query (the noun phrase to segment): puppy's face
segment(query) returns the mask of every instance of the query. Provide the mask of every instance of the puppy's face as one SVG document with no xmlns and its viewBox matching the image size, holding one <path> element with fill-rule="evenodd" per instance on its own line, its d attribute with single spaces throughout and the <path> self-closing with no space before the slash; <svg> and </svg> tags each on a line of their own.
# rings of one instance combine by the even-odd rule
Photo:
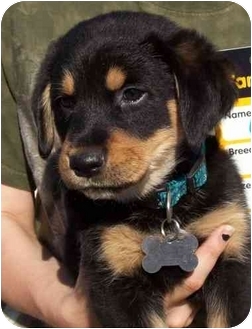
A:
<svg viewBox="0 0 252 329">
<path fill-rule="evenodd" d="M 202 64 L 195 65 L 194 61 L 202 61 L 197 51 L 183 39 L 176 41 L 170 41 L 170 46 L 166 53 L 161 42 L 147 31 L 134 34 L 129 32 L 124 20 L 129 20 L 132 14 L 127 14 L 116 21 L 116 14 L 111 14 L 106 17 L 114 16 L 118 31 L 109 32 L 108 25 L 112 23 L 106 18 L 92 24 L 74 29 L 64 37 L 58 41 L 45 60 L 40 73 L 41 80 L 34 92 L 34 101 L 40 104 L 38 129 L 41 154 L 47 156 L 53 145 L 55 130 L 60 137 L 59 171 L 64 182 L 71 189 L 81 190 L 86 196 L 95 199 L 113 199 L 124 200 L 144 196 L 161 183 L 164 179 L 175 167 L 180 143 L 185 139 L 190 144 L 203 137 L 207 129 L 211 128 L 212 123 L 197 123 L 198 117 L 202 117 L 202 111 L 195 106 L 195 95 L 187 94 L 190 87 L 190 69 L 197 75 L 197 65 L 202 71 Z M 206 90 L 204 94 L 199 90 L 198 99 L 213 97 L 212 87 L 205 75 L 202 82 Z M 193 129 L 200 129 L 200 137 L 196 137 Z M 197 90 L 198 84 L 196 75 L 192 80 Z M 180 86 L 176 89 L 175 76 L 177 77 Z M 134 19 L 138 18 L 141 25 L 141 17 L 133 13 Z M 176 96 L 180 88 L 181 100 Z M 221 91 L 214 97 L 220 99 Z M 207 117 L 214 117 L 210 112 Z M 194 122 L 194 127 L 188 121 Z M 215 116 L 211 121 L 216 121 Z"/>
<path fill-rule="evenodd" d="M 52 106 L 56 127 L 62 141 L 62 145 L 59 163 L 59 167 L 62 178 L 69 188 L 81 190 L 90 198 L 110 198 L 125 199 L 138 195 L 144 195 L 149 192 L 151 188 L 161 183 L 167 173 L 173 169 L 175 164 L 175 149 L 179 139 L 178 117 L 174 77 L 168 66 L 153 55 L 148 45 L 130 44 L 122 42 L 115 46 L 106 44 L 97 46 L 95 39 L 89 46 L 88 52 L 84 47 L 76 49 L 69 60 L 69 64 L 55 68 L 55 79 L 52 80 L 49 88 L 52 99 Z"/>
</svg>

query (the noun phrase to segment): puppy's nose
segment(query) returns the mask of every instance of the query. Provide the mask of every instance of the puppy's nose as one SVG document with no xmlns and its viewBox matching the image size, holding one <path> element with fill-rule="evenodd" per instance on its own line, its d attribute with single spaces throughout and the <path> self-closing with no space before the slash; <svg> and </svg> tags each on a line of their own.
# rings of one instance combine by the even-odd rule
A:
<svg viewBox="0 0 252 329">
<path fill-rule="evenodd" d="M 88 148 L 88 149 L 83 152 L 84 153 L 74 155 L 70 157 L 70 168 L 74 171 L 77 176 L 84 177 L 91 177 L 96 175 L 100 173 L 105 163 L 105 153 L 103 149 L 101 148 Z"/>
</svg>

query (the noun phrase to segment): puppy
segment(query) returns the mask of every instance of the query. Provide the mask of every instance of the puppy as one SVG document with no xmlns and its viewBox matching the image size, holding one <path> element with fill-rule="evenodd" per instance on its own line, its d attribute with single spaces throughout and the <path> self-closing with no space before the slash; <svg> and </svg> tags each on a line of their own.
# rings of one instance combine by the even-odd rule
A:
<svg viewBox="0 0 252 329">
<path fill-rule="evenodd" d="M 37 127 L 39 151 L 47 164 L 40 192 L 46 208 L 52 233 L 51 246 L 56 254 L 68 267 L 90 298 L 90 302 L 102 325 L 106 327 L 165 327 L 164 296 L 182 282 L 191 273 L 180 266 L 184 253 L 175 248 L 171 253 L 175 260 L 169 259 L 170 264 L 165 263 L 170 256 L 167 250 L 162 257 L 149 241 L 153 238 L 157 245 L 183 243 L 184 236 L 194 234 L 200 245 L 219 225 L 228 224 L 235 228 L 235 232 L 227 243 L 227 247 L 203 286 L 191 298 L 192 303 L 201 304 L 201 309 L 192 326 L 227 327 L 238 325 L 245 319 L 250 309 L 249 284 L 249 224 L 245 199 L 239 175 L 231 159 L 218 145 L 214 137 L 206 137 L 216 124 L 230 111 L 236 98 L 236 88 L 231 65 L 207 40 L 196 32 L 179 27 L 169 20 L 159 16 L 130 12 L 117 12 L 97 17 L 80 23 L 50 46 L 38 74 L 32 101 L 33 110 Z M 197 246 L 186 246 L 190 257 L 185 261 L 192 271 L 197 264 L 193 253 Z M 160 255 L 162 264 L 153 263 Z M 149 256 L 153 258 L 147 263 L 145 258 Z"/>
</svg>

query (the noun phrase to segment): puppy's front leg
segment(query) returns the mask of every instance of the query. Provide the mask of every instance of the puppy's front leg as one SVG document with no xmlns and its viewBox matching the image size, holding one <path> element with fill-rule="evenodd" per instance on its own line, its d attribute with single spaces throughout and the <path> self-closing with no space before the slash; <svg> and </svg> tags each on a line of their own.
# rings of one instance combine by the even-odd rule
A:
<svg viewBox="0 0 252 329">
<path fill-rule="evenodd" d="M 237 260 L 220 260 L 216 267 L 210 275 L 203 289 L 203 293 L 206 301 L 207 321 L 207 327 L 212 328 L 225 328 L 237 326 L 245 320 L 250 310 L 250 267 L 249 263 L 242 264 Z"/>
<path fill-rule="evenodd" d="M 82 233 L 81 240 L 82 255 L 80 272 L 83 272 L 83 286 L 88 282 L 88 293 L 95 312 L 101 322 L 102 326 L 109 327 L 166 327 L 164 320 L 163 297 L 161 294 L 156 292 L 155 286 L 148 275 L 142 270 L 141 265 L 143 254 L 141 250 L 141 244 L 144 234 L 129 226 L 123 224 L 115 226 L 96 229 L 90 229 Z"/>
</svg>

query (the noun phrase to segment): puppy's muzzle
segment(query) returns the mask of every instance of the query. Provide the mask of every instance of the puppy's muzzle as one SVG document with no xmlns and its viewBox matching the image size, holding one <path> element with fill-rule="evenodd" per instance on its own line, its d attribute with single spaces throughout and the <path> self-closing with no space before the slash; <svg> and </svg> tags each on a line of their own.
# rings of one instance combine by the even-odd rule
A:
<svg viewBox="0 0 252 329">
<path fill-rule="evenodd" d="M 99 147 L 92 147 L 94 148 L 89 148 L 85 149 L 82 153 L 80 153 L 70 156 L 70 168 L 74 171 L 77 176 L 81 177 L 85 177 L 89 178 L 98 175 L 103 169 L 105 165 L 106 159 L 106 153 L 104 149 Z"/>
</svg>

